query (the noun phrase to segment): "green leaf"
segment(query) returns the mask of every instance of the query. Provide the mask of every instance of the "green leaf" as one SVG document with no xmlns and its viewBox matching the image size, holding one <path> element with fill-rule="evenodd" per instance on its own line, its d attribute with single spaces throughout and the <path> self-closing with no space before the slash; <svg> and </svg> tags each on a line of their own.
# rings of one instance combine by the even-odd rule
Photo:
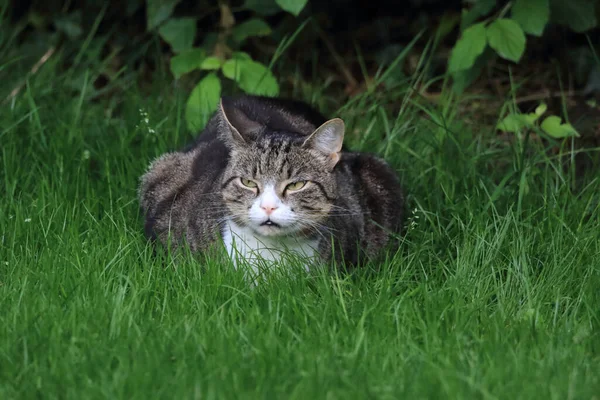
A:
<svg viewBox="0 0 600 400">
<path fill-rule="evenodd" d="M 542 36 L 545 27 L 548 22 L 550 14 L 550 9 L 549 0 L 516 0 L 512 8 L 512 18 L 519 23 L 523 30 L 527 33 L 538 36 Z"/>
<path fill-rule="evenodd" d="M 147 0 L 147 30 L 150 31 L 154 29 L 164 21 L 170 17 L 175 7 L 180 0 Z"/>
<path fill-rule="evenodd" d="M 204 61 L 206 56 L 205 50 L 197 48 L 185 51 L 171 58 L 170 63 L 171 71 L 177 80 L 183 75 L 193 70 L 200 67 L 200 69 Z"/>
<path fill-rule="evenodd" d="M 547 109 L 547 105 L 544 103 L 540 103 L 540 105 L 536 108 L 534 113 L 522 114 L 511 114 L 507 116 L 497 125 L 497 129 L 507 132 L 517 132 L 525 128 L 532 128 L 541 115 L 545 113 Z"/>
<path fill-rule="evenodd" d="M 506 132 L 511 132 L 515 133 L 527 128 L 533 127 L 533 123 L 537 117 L 535 114 L 531 114 L 527 115 L 523 114 L 509 114 L 497 125 L 497 129 Z"/>
<path fill-rule="evenodd" d="M 231 59 L 223 64 L 222 69 L 224 76 L 237 82 L 240 88 L 249 94 L 275 96 L 279 94 L 279 86 L 276 79 L 268 68 L 262 64 L 249 59 Z"/>
<path fill-rule="evenodd" d="M 212 115 L 217 109 L 221 95 L 221 83 L 216 73 L 210 73 L 202 79 L 192 91 L 186 105 L 185 116 L 188 128 L 192 131 L 202 130 Z"/>
<path fill-rule="evenodd" d="M 484 50 L 486 46 L 485 24 L 479 23 L 468 28 L 464 31 L 454 47 L 449 62 L 449 67 L 448 69 L 451 73 L 471 68 L 477 58 Z"/>
<path fill-rule="evenodd" d="M 246 0 L 244 7 L 248 9 L 252 10 L 261 15 L 265 16 L 269 16 L 277 13 L 281 11 L 280 7 L 275 0 Z"/>
<path fill-rule="evenodd" d="M 526 39 L 523 31 L 517 22 L 509 19 L 496 19 L 487 29 L 487 36 L 490 46 L 503 58 L 516 62 L 520 60 L 524 52 Z"/>
<path fill-rule="evenodd" d="M 547 106 L 546 104 L 542 102 L 537 108 L 536 106 L 535 113 L 538 117 L 545 113 L 547 110 Z"/>
<path fill-rule="evenodd" d="M 561 123 L 561 118 L 557 116 L 549 116 L 542 122 L 541 127 L 549 136 L 559 139 L 560 138 L 572 137 L 574 136 L 579 137 L 579 134 L 570 123 Z"/>
<path fill-rule="evenodd" d="M 520 131 L 527 126 L 528 126 L 527 121 L 522 114 L 509 114 L 500 122 L 496 128 L 504 132 L 511 132 L 515 133 Z"/>
<path fill-rule="evenodd" d="M 200 69 L 205 70 L 217 70 L 221 68 L 223 61 L 219 58 L 214 56 L 210 56 L 206 58 L 205 58 L 200 65 Z"/>
<path fill-rule="evenodd" d="M 192 18 L 172 18 L 159 28 L 159 33 L 164 40 L 172 47 L 173 51 L 177 53 L 186 50 L 191 49 L 196 35 L 196 21 Z"/>
<path fill-rule="evenodd" d="M 237 77 L 241 74 L 241 70 L 245 61 L 237 59 L 230 59 L 225 62 L 222 67 L 222 71 L 225 77 L 233 80 L 237 80 Z"/>
<path fill-rule="evenodd" d="M 594 0 L 551 0 L 550 4 L 552 21 L 568 26 L 576 32 L 583 32 L 591 29 L 597 26 L 597 20 Z"/>
<path fill-rule="evenodd" d="M 533 127 L 534 125 L 534 123 L 539 117 L 540 116 L 535 113 L 530 113 L 526 114 L 522 114 L 522 117 L 528 127 Z"/>
<path fill-rule="evenodd" d="M 523 118 L 521 114 L 509 114 L 497 125 L 497 129 L 506 132 L 511 132 L 515 133 L 523 129 L 527 125 Z"/>
<path fill-rule="evenodd" d="M 297 17 L 307 4 L 308 0 L 275 0 L 278 5 L 285 11 L 289 12 Z"/>
<path fill-rule="evenodd" d="M 232 37 L 236 42 L 241 43 L 249 37 L 260 36 L 267 36 L 272 32 L 270 27 L 263 19 L 254 18 L 249 20 L 234 27 L 232 33 Z"/>
<path fill-rule="evenodd" d="M 252 60 L 251 56 L 248 53 L 239 51 L 238 52 L 234 52 L 232 55 L 232 59 L 247 60 Z"/>
</svg>

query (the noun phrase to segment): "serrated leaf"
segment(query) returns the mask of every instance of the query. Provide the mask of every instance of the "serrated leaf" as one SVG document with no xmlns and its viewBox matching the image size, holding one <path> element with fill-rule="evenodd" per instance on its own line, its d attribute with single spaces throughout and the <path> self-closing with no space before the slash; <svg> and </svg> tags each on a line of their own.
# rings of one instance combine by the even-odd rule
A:
<svg viewBox="0 0 600 400">
<path fill-rule="evenodd" d="M 537 108 L 536 106 L 535 113 L 536 115 L 540 116 L 546 112 L 547 110 L 547 105 L 543 102 L 539 104 Z"/>
<path fill-rule="evenodd" d="M 519 23 L 523 30 L 527 33 L 541 37 L 545 27 L 548 22 L 550 14 L 550 9 L 549 0 L 516 0 L 512 8 L 512 18 Z"/>
<path fill-rule="evenodd" d="M 202 79 L 192 91 L 186 105 L 185 116 L 188 128 L 192 131 L 202 130 L 212 115 L 217 109 L 221 95 L 221 83 L 216 73 L 210 73 Z"/>
<path fill-rule="evenodd" d="M 231 59 L 223 64 L 222 69 L 224 76 L 237 82 L 240 88 L 245 92 L 250 94 L 272 96 L 278 95 L 279 91 L 279 86 L 276 79 L 268 68 L 262 64 L 252 60 L 242 59 Z"/>
<path fill-rule="evenodd" d="M 486 32 L 489 44 L 502 58 L 516 62 L 520 60 L 524 52 L 526 39 L 523 31 L 517 22 L 509 19 L 497 19 L 491 24 L 487 28 Z"/>
<path fill-rule="evenodd" d="M 278 5 L 284 10 L 296 16 L 298 16 L 307 4 L 308 0 L 275 0 Z"/>
<path fill-rule="evenodd" d="M 548 135 L 554 138 L 561 139 L 559 138 L 574 137 L 572 136 L 578 137 L 581 135 L 577 132 L 571 124 L 567 123 L 561 123 L 561 118 L 557 116 L 549 116 L 542 122 L 541 127 Z"/>
<path fill-rule="evenodd" d="M 172 72 L 176 79 L 178 79 L 184 74 L 190 72 L 195 69 L 200 68 L 204 61 L 206 56 L 206 53 L 204 49 L 192 49 L 180 53 L 177 55 L 172 57 L 170 61 L 170 67 Z"/>
<path fill-rule="evenodd" d="M 272 32 L 270 27 L 263 19 L 254 18 L 245 22 L 234 27 L 232 33 L 232 37 L 236 42 L 241 43 L 247 39 L 248 37 L 265 36 L 269 35 Z"/>
<path fill-rule="evenodd" d="M 552 21 L 568 26 L 576 32 L 584 32 L 597 26 L 596 5 L 594 0 L 551 0 L 550 4 Z"/>
<path fill-rule="evenodd" d="M 482 54 L 486 46 L 486 31 L 484 23 L 478 23 L 468 28 L 464 31 L 454 47 L 449 62 L 449 71 L 451 73 L 471 68 L 478 56 Z"/>
<path fill-rule="evenodd" d="M 200 65 L 200 69 L 205 70 L 217 70 L 221 68 L 223 61 L 219 58 L 214 56 L 210 56 L 206 58 L 205 58 Z"/>
<path fill-rule="evenodd" d="M 146 8 L 147 10 L 147 30 L 150 31 L 157 27 L 164 21 L 168 19 L 171 15 L 175 7 L 179 2 L 181 0 L 147 0 Z"/>
<path fill-rule="evenodd" d="M 174 52 L 178 53 L 192 48 L 196 33 L 196 21 L 192 18 L 173 18 L 169 20 L 159 28 L 159 35 L 168 43 L 169 43 Z"/>
</svg>

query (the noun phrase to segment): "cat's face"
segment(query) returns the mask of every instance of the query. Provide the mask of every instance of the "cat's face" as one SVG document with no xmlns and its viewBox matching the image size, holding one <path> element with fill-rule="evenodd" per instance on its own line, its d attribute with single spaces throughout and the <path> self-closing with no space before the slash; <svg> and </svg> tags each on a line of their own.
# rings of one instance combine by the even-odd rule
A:
<svg viewBox="0 0 600 400">
<path fill-rule="evenodd" d="M 282 236 L 315 232 L 327 216 L 337 195 L 337 189 L 333 170 L 339 159 L 344 135 L 344 122 L 339 119 L 330 120 L 319 127 L 298 127 L 295 133 L 290 132 L 268 131 L 266 127 L 254 121 L 240 109 L 221 102 L 222 137 L 231 149 L 230 160 L 222 180 L 222 194 L 231 218 L 237 223 L 250 228 L 261 236 Z"/>
<path fill-rule="evenodd" d="M 232 151 L 230 164 L 224 175 L 223 198 L 234 221 L 250 228 L 255 232 L 264 236 L 283 236 L 295 234 L 309 234 L 318 228 L 331 209 L 337 190 L 331 167 L 331 161 L 320 152 L 312 148 L 302 147 L 302 141 L 274 137 L 270 138 L 266 137 L 244 146 L 236 146 Z"/>
</svg>

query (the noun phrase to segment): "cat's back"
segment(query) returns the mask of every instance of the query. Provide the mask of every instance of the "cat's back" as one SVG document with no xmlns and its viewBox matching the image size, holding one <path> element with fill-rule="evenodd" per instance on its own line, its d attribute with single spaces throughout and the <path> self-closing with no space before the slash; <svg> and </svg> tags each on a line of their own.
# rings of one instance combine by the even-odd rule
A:
<svg viewBox="0 0 600 400">
<path fill-rule="evenodd" d="M 319 112 L 311 106 L 304 102 L 292 99 L 284 98 L 275 98 L 260 96 L 241 95 L 239 96 L 223 97 L 223 101 L 230 102 L 231 105 L 245 113 L 250 119 L 265 127 L 267 131 L 281 131 L 306 135 L 312 133 L 315 129 L 326 121 L 326 118 Z"/>
<path fill-rule="evenodd" d="M 325 122 L 326 118 L 318 111 L 306 103 L 292 99 L 245 95 L 223 96 L 222 101 L 228 103 L 232 109 L 239 110 L 250 120 L 264 128 L 263 133 L 267 135 L 275 133 L 279 134 L 283 132 L 294 135 L 308 136 L 319 126 Z M 222 115 L 217 112 L 209 121 L 203 131 L 199 134 L 194 142 L 187 147 L 185 151 L 189 151 L 198 146 L 202 146 L 216 142 L 220 144 L 219 150 L 224 151 L 225 144 L 220 137 L 225 123 L 222 119 Z M 210 149 L 216 150 L 216 146 Z"/>
</svg>

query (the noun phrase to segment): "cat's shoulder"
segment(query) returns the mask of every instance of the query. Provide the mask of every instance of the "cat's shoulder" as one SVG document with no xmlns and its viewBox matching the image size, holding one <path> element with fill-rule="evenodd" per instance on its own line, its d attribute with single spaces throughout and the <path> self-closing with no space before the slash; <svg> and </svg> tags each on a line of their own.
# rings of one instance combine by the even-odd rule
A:
<svg viewBox="0 0 600 400">
<path fill-rule="evenodd" d="M 386 160 L 379 156 L 372 153 L 348 150 L 342 151 L 340 162 L 346 165 L 351 169 L 356 171 L 365 170 L 391 170 L 392 168 Z"/>
<path fill-rule="evenodd" d="M 399 187 L 399 182 L 397 172 L 386 160 L 372 153 L 351 151 L 344 151 L 340 160 L 341 168 L 366 183 L 375 183 L 389 187 Z"/>
</svg>

